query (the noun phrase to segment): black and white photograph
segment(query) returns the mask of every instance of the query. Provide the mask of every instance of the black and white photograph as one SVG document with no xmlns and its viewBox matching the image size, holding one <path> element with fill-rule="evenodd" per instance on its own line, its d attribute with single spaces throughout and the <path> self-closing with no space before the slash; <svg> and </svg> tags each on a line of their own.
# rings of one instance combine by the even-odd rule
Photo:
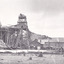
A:
<svg viewBox="0 0 64 64">
<path fill-rule="evenodd" d="M 0 64 L 64 64 L 64 0 L 0 0 Z"/>
</svg>

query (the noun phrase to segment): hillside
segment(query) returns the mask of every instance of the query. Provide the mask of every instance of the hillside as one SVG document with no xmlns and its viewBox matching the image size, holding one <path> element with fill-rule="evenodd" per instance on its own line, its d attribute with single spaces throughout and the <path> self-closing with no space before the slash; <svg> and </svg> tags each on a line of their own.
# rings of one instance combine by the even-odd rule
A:
<svg viewBox="0 0 64 64">
<path fill-rule="evenodd" d="M 31 32 L 31 36 L 30 37 L 32 41 L 36 39 L 45 39 L 52 38 L 45 35 L 42 35 Z"/>
</svg>

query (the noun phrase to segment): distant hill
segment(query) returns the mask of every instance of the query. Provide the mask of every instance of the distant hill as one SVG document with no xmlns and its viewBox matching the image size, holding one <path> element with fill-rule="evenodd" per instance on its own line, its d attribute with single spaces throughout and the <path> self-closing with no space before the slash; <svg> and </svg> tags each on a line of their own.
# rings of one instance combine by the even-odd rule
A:
<svg viewBox="0 0 64 64">
<path fill-rule="evenodd" d="M 33 42 L 35 39 L 50 39 L 52 38 L 45 35 L 42 35 L 31 32 L 31 36 L 30 37 Z"/>
</svg>

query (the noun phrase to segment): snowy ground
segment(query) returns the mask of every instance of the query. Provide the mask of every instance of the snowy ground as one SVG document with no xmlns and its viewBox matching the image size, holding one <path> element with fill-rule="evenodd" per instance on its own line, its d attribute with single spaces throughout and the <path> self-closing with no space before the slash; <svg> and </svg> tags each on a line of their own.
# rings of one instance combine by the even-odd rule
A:
<svg viewBox="0 0 64 64">
<path fill-rule="evenodd" d="M 28 55 L 25 56 L 21 55 L 16 55 L 4 54 L 0 54 L 0 64 L 64 64 L 64 59 L 63 55 L 50 55 L 52 54 L 45 55 L 44 53 L 43 57 L 38 57 L 34 55 Z M 32 60 L 29 60 L 29 57 L 31 56 L 32 58 Z"/>
</svg>

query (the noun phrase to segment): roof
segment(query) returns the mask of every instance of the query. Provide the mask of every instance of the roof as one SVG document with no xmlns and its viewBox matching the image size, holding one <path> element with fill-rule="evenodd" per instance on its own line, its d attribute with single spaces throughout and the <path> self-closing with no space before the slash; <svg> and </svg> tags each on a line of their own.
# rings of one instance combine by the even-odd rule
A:
<svg viewBox="0 0 64 64">
<path fill-rule="evenodd" d="M 26 19 L 26 16 L 24 14 L 20 14 L 19 17 L 19 19 Z"/>
<path fill-rule="evenodd" d="M 0 31 L 7 31 L 7 29 L 5 28 L 0 28 Z"/>
<path fill-rule="evenodd" d="M 53 39 L 49 39 L 48 42 L 64 42 L 64 38 L 51 38 Z"/>
</svg>

